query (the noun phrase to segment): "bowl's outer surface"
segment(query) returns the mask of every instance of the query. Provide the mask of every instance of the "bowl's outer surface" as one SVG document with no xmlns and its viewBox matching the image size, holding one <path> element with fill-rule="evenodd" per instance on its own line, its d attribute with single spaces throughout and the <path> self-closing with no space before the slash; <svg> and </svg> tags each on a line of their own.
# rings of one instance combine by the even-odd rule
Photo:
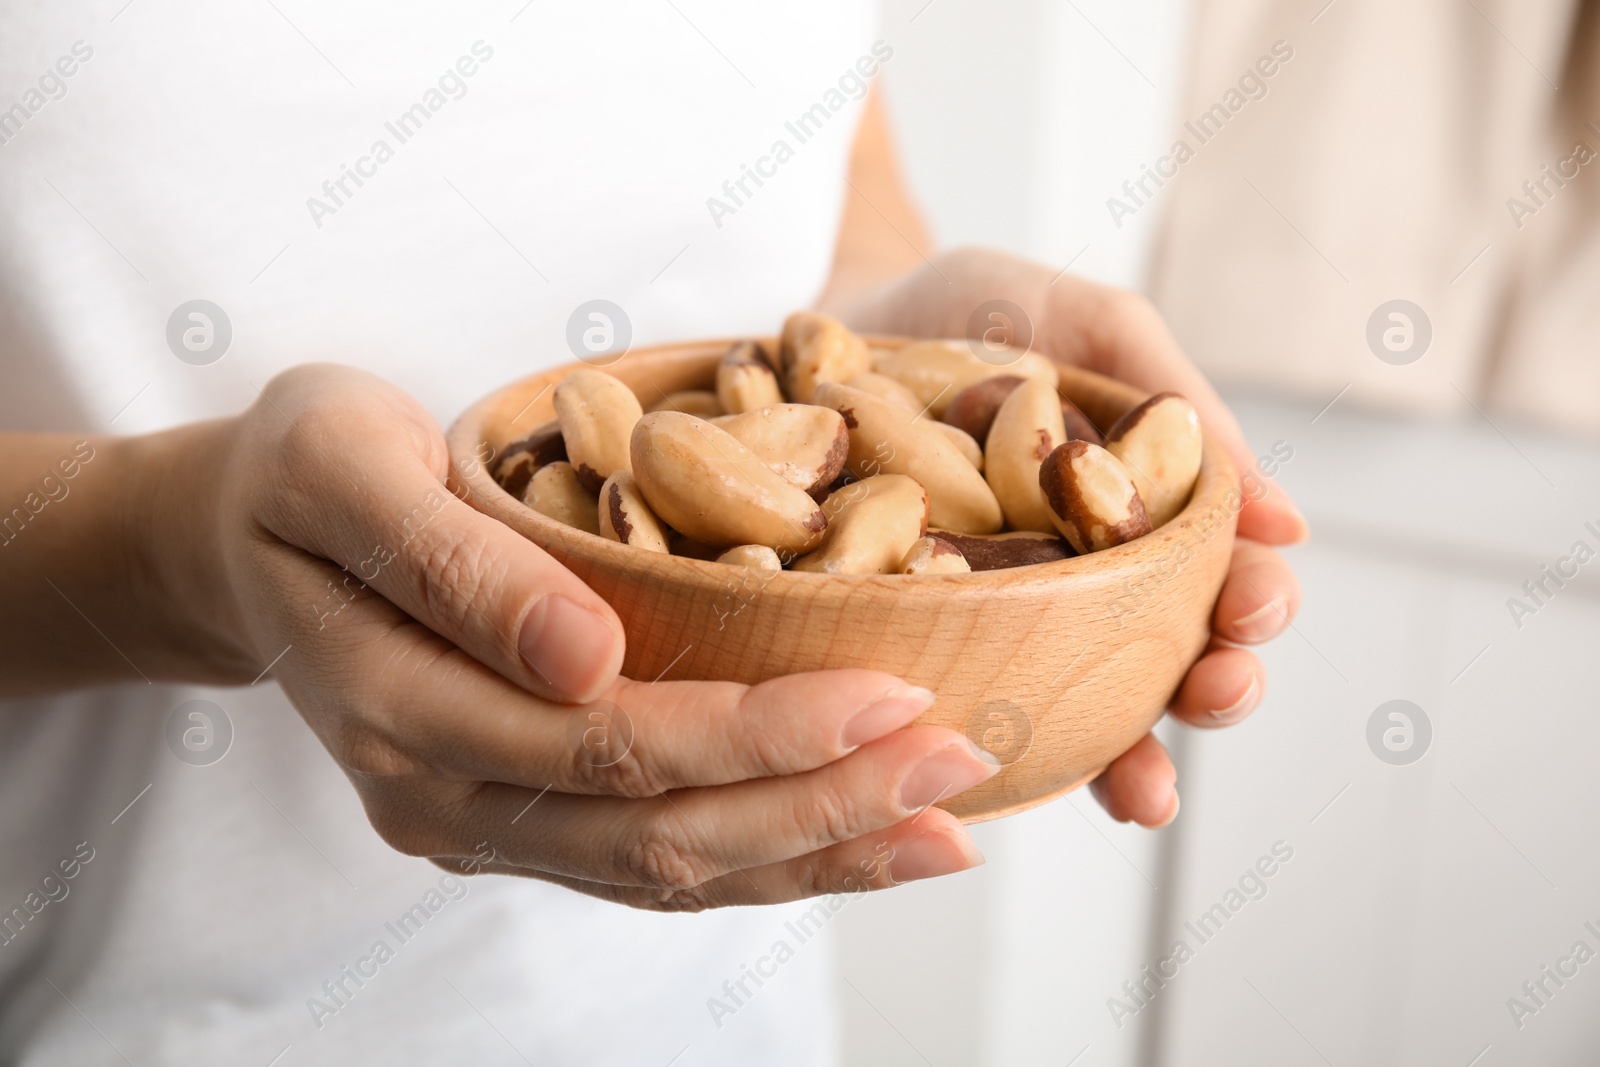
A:
<svg viewBox="0 0 1600 1067">
<path fill-rule="evenodd" d="M 581 363 L 527 377 L 484 398 L 461 416 L 449 431 L 453 487 L 469 504 L 541 545 L 606 599 L 622 619 L 628 641 L 623 673 L 632 678 L 709 679 L 752 683 L 798 671 L 851 667 L 884 670 L 936 691 L 939 701 L 919 720 L 953 728 L 1000 757 L 1006 768 L 993 779 L 939 804 L 966 822 L 1017 812 L 1064 794 L 1090 779 L 1149 730 L 1208 639 L 1210 615 L 1229 562 L 1239 498 L 1233 466 L 1220 446 L 1207 437 L 1199 480 L 1186 510 L 1160 530 L 1115 549 L 1045 565 L 972 574 L 927 576 L 829 576 L 785 571 L 765 576 L 728 565 L 640 551 L 557 524 L 501 491 L 488 470 L 503 447 L 553 417 L 552 386 Z M 707 341 L 636 350 L 604 368 L 632 387 L 646 407 L 678 389 L 706 388 L 729 341 Z M 1144 397 L 1137 390 L 1089 372 L 1063 367 L 1061 391 L 1103 429 Z M 902 341 L 872 338 L 874 346 L 891 347 Z"/>
</svg>

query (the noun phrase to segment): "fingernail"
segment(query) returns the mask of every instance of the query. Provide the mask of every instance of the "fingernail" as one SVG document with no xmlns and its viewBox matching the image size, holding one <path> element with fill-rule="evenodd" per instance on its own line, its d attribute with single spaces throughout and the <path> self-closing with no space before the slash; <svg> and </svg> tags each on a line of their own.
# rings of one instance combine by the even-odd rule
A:
<svg viewBox="0 0 1600 1067">
<path fill-rule="evenodd" d="M 982 865 L 986 861 L 969 836 L 964 833 L 955 837 L 945 834 L 930 833 L 918 836 L 896 846 L 888 865 L 890 879 L 898 884 L 956 873 Z"/>
<path fill-rule="evenodd" d="M 962 746 L 943 749 L 927 757 L 912 770 L 901 785 L 901 806 L 907 812 L 915 812 L 987 780 L 1001 769 L 999 760 L 968 742 Z"/>
<path fill-rule="evenodd" d="M 933 705 L 936 698 L 933 692 L 923 687 L 901 686 L 890 690 L 847 720 L 842 730 L 842 742 L 845 748 L 852 749 L 883 736 L 906 725 Z"/>
<path fill-rule="evenodd" d="M 1228 708 L 1210 711 L 1206 714 L 1219 725 L 1230 725 L 1242 719 L 1255 709 L 1259 701 L 1260 690 L 1259 681 L 1256 677 L 1252 676 L 1250 683 L 1243 695 Z"/>
<path fill-rule="evenodd" d="M 609 624 L 597 614 L 562 596 L 551 594 L 537 601 L 524 621 L 519 638 L 519 651 L 541 678 L 559 694 L 571 699 L 586 698 L 610 663 L 617 636 Z"/>
<path fill-rule="evenodd" d="M 1169 812 L 1161 822 L 1150 827 L 1152 829 L 1161 829 L 1170 825 L 1178 815 L 1180 807 L 1180 799 L 1177 793 L 1174 792 L 1171 806 Z"/>
<path fill-rule="evenodd" d="M 1278 635 L 1287 624 L 1284 599 L 1275 597 L 1255 611 L 1234 621 L 1232 627 L 1238 639 L 1248 642 L 1257 642 L 1267 640 Z"/>
</svg>

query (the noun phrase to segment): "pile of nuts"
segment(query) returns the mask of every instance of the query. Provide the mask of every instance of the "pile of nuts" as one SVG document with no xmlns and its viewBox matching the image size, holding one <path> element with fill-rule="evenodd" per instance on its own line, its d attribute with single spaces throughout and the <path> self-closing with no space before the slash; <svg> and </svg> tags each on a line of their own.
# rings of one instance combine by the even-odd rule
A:
<svg viewBox="0 0 1600 1067">
<path fill-rule="evenodd" d="M 828 315 L 802 311 L 787 318 L 776 355 L 752 340 L 735 344 L 716 368 L 715 389 L 662 395 L 646 412 L 630 387 L 603 371 L 582 368 L 562 379 L 553 392 L 557 418 L 507 447 L 493 469 L 506 492 L 555 521 L 634 547 L 759 569 L 848 574 L 946 574 L 1029 565 L 1110 548 L 1141 536 L 1175 516 L 1186 504 L 1201 465 L 1201 432 L 1194 408 L 1177 393 L 1158 394 L 1128 412 L 1103 434 L 1074 406 L 1059 397 L 1057 368 L 1040 354 L 1016 351 L 995 362 L 981 359 L 963 341 L 925 341 L 877 350 Z"/>
</svg>

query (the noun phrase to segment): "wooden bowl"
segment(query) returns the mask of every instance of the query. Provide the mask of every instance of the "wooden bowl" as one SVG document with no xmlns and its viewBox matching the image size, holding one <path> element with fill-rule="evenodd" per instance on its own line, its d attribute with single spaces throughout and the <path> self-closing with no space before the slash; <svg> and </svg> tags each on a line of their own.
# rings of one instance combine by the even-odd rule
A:
<svg viewBox="0 0 1600 1067">
<path fill-rule="evenodd" d="M 940 803 L 966 822 L 1019 812 L 1067 793 L 1092 778 L 1151 729 L 1208 639 L 1210 615 L 1228 566 L 1239 499 L 1235 472 L 1223 449 L 1207 436 L 1197 486 L 1185 511 L 1154 533 L 1108 551 L 1026 568 L 937 576 L 838 576 L 784 571 L 766 576 L 729 565 L 644 552 L 559 524 L 525 506 L 496 485 L 482 460 L 553 417 L 552 386 L 581 363 L 526 377 L 489 395 L 464 412 L 447 434 L 455 481 L 466 502 L 539 544 L 598 592 L 617 611 L 628 635 L 624 671 L 628 677 L 725 680 L 752 683 L 793 672 L 849 667 L 880 669 L 936 691 L 939 701 L 919 720 L 956 729 L 999 757 L 1005 769 L 989 781 Z M 672 391 L 710 387 L 716 363 L 732 342 L 720 339 L 635 350 L 605 369 L 632 387 L 646 407 Z M 1091 372 L 1062 367 L 1061 392 L 1103 428 L 1145 397 L 1138 390 Z M 873 338 L 875 347 L 897 347 L 905 340 Z"/>
</svg>

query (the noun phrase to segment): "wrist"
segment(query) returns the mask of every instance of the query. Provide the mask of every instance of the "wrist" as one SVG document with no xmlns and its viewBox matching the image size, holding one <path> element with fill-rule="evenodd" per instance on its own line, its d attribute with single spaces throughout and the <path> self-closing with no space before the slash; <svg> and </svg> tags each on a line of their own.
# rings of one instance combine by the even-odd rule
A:
<svg viewBox="0 0 1600 1067">
<path fill-rule="evenodd" d="M 229 472 L 239 420 L 224 419 L 183 426 L 169 431 L 111 442 L 116 468 L 123 471 L 119 518 L 127 535 L 123 541 L 130 594 L 159 647 L 165 675 L 191 681 L 230 685 L 250 681 L 260 668 L 259 655 L 252 646 L 230 578 L 226 546 L 245 533 L 228 519 Z"/>
</svg>

